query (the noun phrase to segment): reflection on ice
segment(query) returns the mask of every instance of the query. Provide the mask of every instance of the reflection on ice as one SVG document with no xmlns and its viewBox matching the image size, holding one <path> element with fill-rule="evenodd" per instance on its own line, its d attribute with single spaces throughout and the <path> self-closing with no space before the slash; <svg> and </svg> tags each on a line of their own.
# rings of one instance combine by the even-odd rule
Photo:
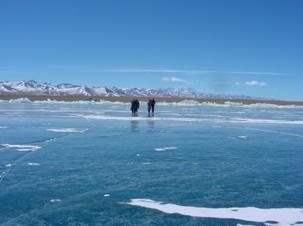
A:
<svg viewBox="0 0 303 226">
<path fill-rule="evenodd" d="M 131 131 L 134 132 L 138 132 L 139 130 L 138 129 L 139 121 L 135 120 L 131 120 L 130 122 L 131 126 Z"/>
<path fill-rule="evenodd" d="M 155 127 L 155 120 L 147 120 L 148 127 L 151 129 L 154 129 Z"/>
</svg>

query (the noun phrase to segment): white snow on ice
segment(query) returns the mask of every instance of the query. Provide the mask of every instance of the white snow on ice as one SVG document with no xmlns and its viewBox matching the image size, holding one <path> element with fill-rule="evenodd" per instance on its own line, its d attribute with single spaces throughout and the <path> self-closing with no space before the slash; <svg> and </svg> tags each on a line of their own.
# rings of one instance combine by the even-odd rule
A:
<svg viewBox="0 0 303 226">
<path fill-rule="evenodd" d="M 243 118 L 231 118 L 230 122 L 239 123 L 244 123 L 251 124 L 249 123 L 256 124 L 286 124 L 303 125 L 303 121 L 295 120 L 283 120 L 265 119 L 261 119 Z"/>
<path fill-rule="evenodd" d="M 61 202 L 61 199 L 52 199 L 48 201 L 52 202 L 51 203 Z"/>
<path fill-rule="evenodd" d="M 82 133 L 88 130 L 86 127 L 85 129 L 79 128 L 50 128 L 45 130 L 55 132 L 68 133 Z"/>
<path fill-rule="evenodd" d="M 116 116 L 98 115 L 77 115 L 77 117 L 81 117 L 87 119 L 106 120 L 128 121 L 164 121 L 162 120 L 171 121 L 191 122 L 204 121 L 208 121 L 207 119 L 195 118 L 186 118 L 160 117 L 130 117 Z"/>
<path fill-rule="evenodd" d="M 283 120 L 267 119 L 263 119 L 241 118 L 220 119 L 198 118 L 190 118 L 182 117 L 184 118 L 168 117 L 155 117 L 151 118 L 147 117 L 128 117 L 118 116 L 96 115 L 84 115 L 78 114 L 80 115 L 75 115 L 75 117 L 79 117 L 87 119 L 102 120 L 107 120 L 128 121 L 170 121 L 191 122 L 208 122 L 221 123 L 252 124 L 286 124 L 299 125 L 303 125 L 303 121 L 297 120 Z"/>
<path fill-rule="evenodd" d="M 231 106 L 240 107 L 262 108 L 280 108 L 284 109 L 291 108 L 303 108 L 303 106 L 293 105 L 281 105 L 262 103 L 251 104 L 247 105 L 242 103 L 238 103 L 227 101 L 223 104 L 219 104 L 212 102 L 203 102 L 201 103 L 197 101 L 193 100 L 183 100 L 185 101 L 175 102 L 158 102 L 157 105 L 168 106 L 199 106 L 220 107 L 233 107 Z M 32 101 L 27 98 L 17 98 L 19 99 L 1 100 L 0 99 L 0 103 L 31 103 L 48 104 L 52 103 L 57 104 L 108 104 L 117 105 L 115 104 L 124 105 L 129 105 L 129 103 L 115 101 L 115 102 L 103 100 L 97 101 L 88 101 L 84 100 L 74 101 L 62 101 L 47 99 L 49 100 L 37 101 Z M 144 104 L 146 103 L 142 101 L 140 101 Z"/>
<path fill-rule="evenodd" d="M 161 147 L 159 148 L 155 148 L 155 151 L 161 152 L 162 151 L 168 151 L 175 150 L 178 148 L 176 147 Z"/>
<path fill-rule="evenodd" d="M 39 166 L 41 164 L 39 163 L 30 162 L 26 164 L 29 166 Z"/>
<path fill-rule="evenodd" d="M 179 214 L 187 216 L 206 218 L 225 219 L 230 219 L 248 221 L 259 223 L 263 223 L 268 226 L 273 225 L 287 226 L 294 225 L 303 225 L 299 223 L 303 221 L 303 209 L 299 208 L 280 208 L 264 209 L 253 207 L 243 207 L 239 208 L 235 207 L 231 208 L 212 208 L 196 207 L 176 205 L 177 204 L 164 203 L 148 199 L 132 199 L 127 204 L 135 206 L 143 207 L 157 210 L 165 213 L 172 214 Z M 273 224 L 269 222 L 278 222 L 278 224 Z"/>
<path fill-rule="evenodd" d="M 33 145 L 25 145 L 9 144 L 2 144 L 3 147 L 8 148 L 12 148 L 18 151 L 36 151 L 42 148 L 41 146 Z"/>
</svg>

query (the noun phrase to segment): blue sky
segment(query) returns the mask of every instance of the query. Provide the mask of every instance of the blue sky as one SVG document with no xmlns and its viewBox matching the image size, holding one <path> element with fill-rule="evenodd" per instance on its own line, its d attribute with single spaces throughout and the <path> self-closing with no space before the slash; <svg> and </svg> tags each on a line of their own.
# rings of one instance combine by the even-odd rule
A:
<svg viewBox="0 0 303 226">
<path fill-rule="evenodd" d="M 303 100 L 303 1 L 297 0 L 172 0 L 110 0 L 106 1 L 78 0 L 41 0 L 33 1 L 1 0 L 0 5 L 0 80 L 16 81 L 21 80 L 35 80 L 42 82 L 60 83 L 64 82 L 97 86 L 164 88 L 168 87 L 183 88 L 191 87 L 198 91 L 225 94 L 239 94 L 280 99 Z"/>
</svg>

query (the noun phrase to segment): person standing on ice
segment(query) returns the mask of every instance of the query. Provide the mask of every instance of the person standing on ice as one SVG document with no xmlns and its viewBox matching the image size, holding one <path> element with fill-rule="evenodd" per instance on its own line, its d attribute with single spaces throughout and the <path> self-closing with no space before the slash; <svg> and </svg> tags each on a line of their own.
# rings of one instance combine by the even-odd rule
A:
<svg viewBox="0 0 303 226">
<path fill-rule="evenodd" d="M 156 102 L 154 98 L 150 99 L 149 100 L 147 106 L 148 104 L 148 116 L 151 117 L 149 116 L 154 116 L 154 112 L 155 104 Z M 152 111 L 152 115 L 150 114 Z"/>
<path fill-rule="evenodd" d="M 137 99 L 133 99 L 131 102 L 131 109 L 130 109 L 132 113 L 132 115 L 133 117 L 138 115 L 138 113 L 137 113 L 140 106 L 140 104 L 138 100 Z"/>
</svg>

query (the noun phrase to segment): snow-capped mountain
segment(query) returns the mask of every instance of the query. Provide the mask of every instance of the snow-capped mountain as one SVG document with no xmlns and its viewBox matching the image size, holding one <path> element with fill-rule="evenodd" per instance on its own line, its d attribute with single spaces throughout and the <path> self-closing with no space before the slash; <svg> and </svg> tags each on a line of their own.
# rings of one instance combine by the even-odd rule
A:
<svg viewBox="0 0 303 226">
<path fill-rule="evenodd" d="M 64 84 L 54 85 L 46 83 L 39 83 L 35 81 L 31 80 L 30 81 L 10 82 L 0 82 L 0 94 L 5 95 L 38 95 L 61 96 L 114 96 L 118 97 L 125 96 L 148 97 L 159 97 L 190 98 L 225 99 L 253 99 L 247 96 L 223 95 L 212 94 L 195 92 L 193 89 L 156 89 L 134 88 L 119 88 L 115 87 L 111 88 L 105 87 L 92 87 L 69 84 Z"/>
</svg>

